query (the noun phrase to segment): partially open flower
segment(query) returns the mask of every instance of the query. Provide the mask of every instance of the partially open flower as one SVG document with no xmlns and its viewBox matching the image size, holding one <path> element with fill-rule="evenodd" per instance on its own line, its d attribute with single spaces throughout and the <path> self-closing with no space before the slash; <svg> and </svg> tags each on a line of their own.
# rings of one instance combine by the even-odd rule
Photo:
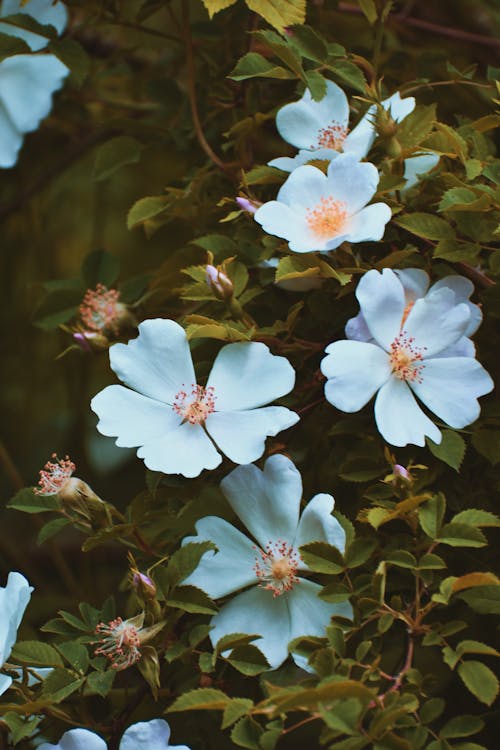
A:
<svg viewBox="0 0 500 750">
<path fill-rule="evenodd" d="M 215 266 L 210 263 L 206 267 L 206 282 L 218 299 L 225 300 L 231 299 L 234 292 L 234 287 L 231 279 L 226 275 L 223 265 Z"/>
</svg>

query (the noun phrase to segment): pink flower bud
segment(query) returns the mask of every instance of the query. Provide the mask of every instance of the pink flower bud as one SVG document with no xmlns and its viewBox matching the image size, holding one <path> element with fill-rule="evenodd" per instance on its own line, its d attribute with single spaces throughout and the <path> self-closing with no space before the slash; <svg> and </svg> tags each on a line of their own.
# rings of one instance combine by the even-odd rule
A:
<svg viewBox="0 0 500 750">
<path fill-rule="evenodd" d="M 206 282 L 218 299 L 227 300 L 233 296 L 234 288 L 232 283 L 228 276 L 224 272 L 221 267 L 216 267 L 211 264 L 207 264 L 206 269 Z"/>
<path fill-rule="evenodd" d="M 242 210 L 254 214 L 257 210 L 257 206 L 247 198 L 239 196 L 235 198 L 236 202 Z"/>
</svg>

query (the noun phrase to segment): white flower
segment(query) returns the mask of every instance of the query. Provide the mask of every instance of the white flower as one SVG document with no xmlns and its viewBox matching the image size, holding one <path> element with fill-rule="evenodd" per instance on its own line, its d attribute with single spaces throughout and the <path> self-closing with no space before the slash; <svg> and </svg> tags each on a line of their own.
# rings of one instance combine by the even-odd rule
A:
<svg viewBox="0 0 500 750">
<path fill-rule="evenodd" d="M 312 498 L 299 518 L 302 489 L 301 477 L 293 463 L 283 455 L 274 455 L 267 459 L 263 472 L 253 465 L 237 467 L 220 484 L 229 503 L 255 540 L 251 540 L 223 519 L 214 516 L 203 518 L 195 524 L 198 536 L 186 538 L 183 543 L 211 540 L 219 550 L 205 553 L 198 567 L 184 582 L 202 589 L 214 599 L 247 589 L 230 600 L 212 619 L 210 637 L 214 645 L 224 636 L 231 633 L 257 634 L 261 636 L 255 643 L 264 654 L 272 668 L 278 667 L 288 656 L 287 646 L 292 639 L 306 635 L 323 636 L 332 615 L 353 616 L 349 603 L 333 604 L 318 598 L 321 586 L 296 574 L 310 570 L 300 557 L 299 547 L 313 541 L 326 542 L 344 551 L 345 533 L 331 513 L 335 502 L 329 494 L 319 494 Z"/>
<path fill-rule="evenodd" d="M 349 106 L 347 98 L 342 89 L 331 81 L 327 81 L 326 95 L 319 101 L 314 101 L 308 88 L 300 100 L 286 105 L 279 110 L 276 119 L 277 129 L 284 140 L 300 150 L 295 157 L 283 157 L 272 160 L 269 164 L 289 173 L 312 160 L 331 160 L 337 157 L 339 153 L 352 153 L 359 159 L 363 159 L 368 153 L 376 138 L 376 132 L 374 124 L 377 110 L 376 104 L 370 107 L 354 129 L 349 133 Z M 404 177 L 406 181 L 405 190 L 418 182 L 418 175 L 423 174 L 435 167 L 439 160 L 439 155 L 427 153 L 405 159 Z M 399 122 L 412 112 L 415 106 L 414 97 L 401 98 L 400 93 L 396 93 L 381 103 L 395 122 Z"/>
<path fill-rule="evenodd" d="M 69 70 L 58 58 L 51 54 L 19 54 L 7 58 L 0 63 L 0 168 L 10 168 L 16 163 L 25 133 L 31 132 L 37 129 L 40 123 L 50 112 L 52 105 L 52 96 L 62 85 Z M 60 33 L 64 30 L 67 20 L 67 12 L 65 6 L 59 2 L 52 6 L 52 0 L 31 0 L 22 6 L 20 0 L 4 0 L 1 7 L 0 16 L 22 13 L 30 15 L 42 24 L 51 24 Z M 0 32 L 23 39 L 33 51 L 38 51 L 46 46 L 48 41 L 45 37 L 25 30 L 7 23 L 0 23 Z"/>
<path fill-rule="evenodd" d="M 123 735 L 118 750 L 190 750 L 186 745 L 174 746 L 169 744 L 170 728 L 167 722 L 162 719 L 156 719 L 146 722 L 139 722 L 129 726 Z M 44 743 L 37 750 L 107 750 L 107 744 L 100 736 L 91 731 L 81 728 L 76 728 L 64 733 L 58 744 Z"/>
<path fill-rule="evenodd" d="M 154 319 L 139 324 L 139 337 L 126 344 L 116 344 L 110 348 L 110 365 L 117 375 L 129 388 L 118 385 L 110 385 L 94 397 L 90 405 L 100 418 L 97 428 L 104 435 L 117 437 L 116 444 L 121 447 L 139 447 L 137 454 L 151 470 L 176 473 L 195 478 L 203 469 L 214 469 L 223 461 L 215 445 L 234 463 L 250 463 L 262 455 L 266 438 L 290 427 L 298 421 L 299 416 L 285 407 L 264 405 L 292 391 L 296 374 L 287 359 L 271 354 L 267 346 L 256 342 L 227 344 L 218 352 L 205 388 L 197 383 L 188 342 L 183 328 L 172 320 Z"/>
<path fill-rule="evenodd" d="M 436 282 L 429 288 L 429 275 L 421 269 L 407 269 L 401 270 L 395 269 L 394 271 L 402 285 L 405 299 L 405 310 L 402 317 L 406 318 L 416 300 L 422 298 L 436 290 L 443 288 L 451 289 L 455 295 L 455 304 L 464 303 L 468 306 L 470 314 L 469 322 L 464 335 L 459 341 L 436 356 L 475 356 L 475 346 L 469 337 L 476 332 L 482 321 L 482 313 L 479 306 L 471 302 L 469 298 L 474 291 L 474 286 L 470 280 L 458 275 L 450 275 Z M 361 312 L 358 315 L 348 321 L 345 328 L 345 332 L 348 339 L 370 342 L 374 341 Z"/>
<path fill-rule="evenodd" d="M 254 218 L 268 233 L 288 240 L 290 249 L 296 252 L 324 251 L 333 250 L 345 241 L 355 243 L 365 241 L 377 241 L 383 237 L 385 226 L 391 217 L 391 209 L 384 203 L 367 204 L 375 194 L 379 179 L 378 171 L 373 164 L 359 162 L 353 154 L 342 154 L 329 163 L 327 175 L 312 165 L 301 166 L 294 170 L 280 189 L 276 200 L 265 203 L 256 212 Z"/>
<path fill-rule="evenodd" d="M 0 669 L 8 659 L 17 637 L 17 631 L 31 596 L 33 589 L 23 575 L 17 572 L 10 572 L 8 578 L 6 587 L 0 587 Z M 11 686 L 12 679 L 5 675 L 0 675 L 0 696 Z"/>
<path fill-rule="evenodd" d="M 441 420 L 453 428 L 462 428 L 476 420 L 481 410 L 476 398 L 489 392 L 494 387 L 490 376 L 473 357 L 446 353 L 461 340 L 470 325 L 470 307 L 463 302 L 458 303 L 454 290 L 445 285 L 416 300 L 409 311 L 403 285 L 395 272 L 385 268 L 382 273 L 371 269 L 359 282 L 356 293 L 365 322 L 373 342 L 346 340 L 334 342 L 326 348 L 327 355 L 321 363 L 321 370 L 326 377 L 325 396 L 330 403 L 345 412 L 357 412 L 378 392 L 375 404 L 375 417 L 378 429 L 386 441 L 396 446 L 404 446 L 410 443 L 423 446 L 426 434 L 434 443 L 440 443 L 442 436 L 436 425 L 429 419 L 416 402 L 413 393 Z"/>
</svg>

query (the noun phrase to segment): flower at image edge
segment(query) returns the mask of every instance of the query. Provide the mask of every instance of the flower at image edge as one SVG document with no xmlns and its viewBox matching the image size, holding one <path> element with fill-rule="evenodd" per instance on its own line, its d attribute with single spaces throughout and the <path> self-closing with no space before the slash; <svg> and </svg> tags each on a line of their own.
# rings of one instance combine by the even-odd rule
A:
<svg viewBox="0 0 500 750">
<path fill-rule="evenodd" d="M 139 722 L 128 727 L 121 738 L 119 750 L 138 750 L 142 748 L 146 750 L 191 750 L 186 745 L 176 746 L 169 744 L 170 728 L 167 722 L 162 719 L 154 719 L 147 722 Z M 39 746 L 38 750 L 107 750 L 107 744 L 100 736 L 89 730 L 82 728 L 77 728 L 65 732 L 57 744 L 45 743 Z"/>
<path fill-rule="evenodd" d="M 226 521 L 212 515 L 196 522 L 197 536 L 186 538 L 182 544 L 210 540 L 219 550 L 205 553 L 198 567 L 183 583 L 201 588 L 214 599 L 237 593 L 211 620 L 210 638 L 214 646 L 223 636 L 233 633 L 244 633 L 260 635 L 255 644 L 264 654 L 271 668 L 277 668 L 288 656 L 288 642 L 306 635 L 323 637 L 333 615 L 351 619 L 353 613 L 349 603 L 330 603 L 318 597 L 322 587 L 305 577 L 310 570 L 300 557 L 299 548 L 309 542 L 321 541 L 337 547 L 343 553 L 345 545 L 345 532 L 331 513 L 335 502 L 330 494 L 319 494 L 312 498 L 299 518 L 302 493 L 302 482 L 300 474 L 292 462 L 284 455 L 274 455 L 267 459 L 263 471 L 252 465 L 236 467 L 220 484 L 231 507 L 255 540 L 250 539 Z M 294 657 L 301 667 L 304 661 L 299 657 Z"/>
<path fill-rule="evenodd" d="M 30 600 L 33 589 L 23 575 L 17 572 L 10 572 L 8 578 L 6 587 L 0 587 L 0 669 L 8 659 L 17 637 L 17 632 L 26 608 Z M 0 674 L 0 696 L 12 685 L 12 678 L 5 675 Z"/>
<path fill-rule="evenodd" d="M 273 436 L 295 424 L 300 417 L 285 407 L 265 405 L 292 391 L 296 374 L 287 359 L 272 354 L 264 344 L 256 342 L 227 344 L 218 352 L 205 387 L 197 383 L 188 342 L 184 329 L 173 320 L 153 319 L 139 324 L 139 337 L 126 344 L 116 344 L 110 348 L 110 363 L 113 370 L 128 387 L 110 385 L 92 399 L 91 406 L 99 417 L 97 428 L 104 435 L 117 437 L 116 444 L 121 447 L 138 447 L 137 454 L 151 470 L 197 477 L 203 469 L 215 469 L 223 459 L 216 447 L 235 463 L 251 463 L 263 454 L 266 436 Z"/>
</svg>

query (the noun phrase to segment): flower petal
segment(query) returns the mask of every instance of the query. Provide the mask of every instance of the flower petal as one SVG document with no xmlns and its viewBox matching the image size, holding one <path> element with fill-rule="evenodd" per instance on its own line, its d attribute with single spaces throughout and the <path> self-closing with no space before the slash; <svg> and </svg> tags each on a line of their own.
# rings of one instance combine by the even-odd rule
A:
<svg viewBox="0 0 500 750">
<path fill-rule="evenodd" d="M 404 289 L 405 295 L 405 301 L 407 304 L 416 300 L 424 296 L 429 288 L 429 277 L 427 273 L 420 269 L 413 268 L 411 269 L 402 269 L 404 270 L 395 269 L 394 272 L 400 281 Z"/>
<path fill-rule="evenodd" d="M 324 193 L 336 200 L 345 202 L 347 213 L 351 215 L 359 211 L 370 201 L 376 191 L 379 180 L 379 172 L 373 164 L 366 162 L 359 162 L 355 154 L 345 153 L 330 162 L 327 173 L 328 183 L 328 190 Z"/>
<path fill-rule="evenodd" d="M 52 107 L 52 96 L 54 92 L 61 88 L 64 78 L 69 74 L 69 69 L 53 55 L 15 55 L 1 62 L 0 71 L 1 84 L 0 91 L 0 98 L 13 124 L 20 133 L 26 133 L 37 129 L 40 123 L 49 113 Z"/>
<path fill-rule="evenodd" d="M 268 166 L 272 166 L 286 172 L 292 172 L 300 166 L 306 165 L 310 162 L 324 161 L 329 162 L 338 156 L 339 152 L 333 149 L 325 148 L 320 148 L 312 151 L 308 149 L 302 149 L 293 157 L 279 157 L 268 162 Z"/>
<path fill-rule="evenodd" d="M 104 389 L 93 398 L 90 405 L 92 409 L 100 418 L 97 428 L 101 434 L 117 438 L 116 443 L 119 447 L 137 447 L 164 437 L 181 424 L 182 417 L 175 413 L 172 407 L 124 387 L 120 385 L 111 385 Z"/>
<path fill-rule="evenodd" d="M 0 696 L 5 692 L 6 692 L 11 685 L 13 681 L 12 678 L 6 675 L 0 674 Z"/>
<path fill-rule="evenodd" d="M 406 181 L 406 183 L 400 192 L 403 192 L 409 189 L 418 183 L 420 177 L 435 168 L 439 162 L 440 158 L 438 154 L 428 153 L 423 154 L 407 158 L 404 162 L 404 172 L 403 176 Z"/>
<path fill-rule="evenodd" d="M 384 269 L 381 274 L 375 270 L 368 271 L 359 282 L 356 291 L 356 296 L 366 323 L 373 337 L 382 347 L 388 351 L 392 343 L 399 333 L 406 304 L 403 286 L 394 272 L 390 269 Z"/>
<path fill-rule="evenodd" d="M 204 554 L 197 568 L 182 582 L 187 585 L 192 585 L 202 589 L 211 597 L 215 599 L 225 596 L 249 585 L 257 582 L 254 567 L 256 560 L 255 544 L 242 533 L 225 520 L 214 516 L 209 516 L 199 520 L 195 525 L 197 536 L 188 537 L 183 540 L 183 545 L 192 542 L 211 541 L 218 547 L 218 552 L 209 551 Z"/>
<path fill-rule="evenodd" d="M 302 480 L 299 472 L 290 459 L 283 455 L 276 454 L 268 458 L 262 471 L 252 464 L 238 467 L 222 480 L 221 487 L 231 507 L 263 549 L 271 541 L 282 540 L 292 544 L 297 531 L 300 504 L 302 497 Z"/>
<path fill-rule="evenodd" d="M 244 342 L 226 345 L 218 352 L 206 385 L 215 389 L 217 411 L 235 411 L 251 409 L 265 405 L 288 393 L 293 389 L 295 381 L 295 371 L 286 358 L 272 354 L 265 344 L 258 342 Z"/>
<path fill-rule="evenodd" d="M 301 580 L 287 596 L 290 614 L 290 640 L 303 636 L 315 636 L 324 637 L 332 616 L 338 615 L 352 620 L 352 607 L 348 602 L 340 603 L 327 602 L 319 598 L 318 594 L 323 588 L 317 584 L 305 579 Z"/>
<path fill-rule="evenodd" d="M 0 168 L 9 168 L 15 165 L 23 140 L 22 136 L 13 124 L 4 106 L 0 99 Z M 0 63 L 0 80 L 2 68 L 3 63 Z"/>
<path fill-rule="evenodd" d="M 314 101 L 308 88 L 300 100 L 284 106 L 278 112 L 276 119 L 276 124 L 278 131 L 283 139 L 298 148 L 311 149 L 317 147 L 319 131 L 333 124 L 337 124 L 343 127 L 347 126 L 349 114 L 349 108 L 346 95 L 341 88 L 331 81 L 327 81 L 327 88 L 325 96 L 319 101 Z"/>
<path fill-rule="evenodd" d="M 63 734 L 58 744 L 44 743 L 38 746 L 38 750 L 107 750 L 107 746 L 104 740 L 95 733 L 83 728 L 77 728 L 68 731 Z"/>
<path fill-rule="evenodd" d="M 312 208 L 320 201 L 322 197 L 329 195 L 330 189 L 328 183 L 327 177 L 321 170 L 314 166 L 310 165 L 305 165 L 298 168 L 291 173 L 278 192 L 277 200 L 289 206 L 292 210 L 300 215 L 304 215 L 307 208 Z M 259 213 L 260 209 L 256 212 L 255 218 Z"/>
<path fill-rule="evenodd" d="M 470 313 L 470 318 L 469 323 L 465 332 L 465 336 L 471 336 L 477 331 L 482 321 L 482 312 L 479 306 L 471 302 L 469 298 L 474 291 L 474 286 L 470 280 L 460 275 L 449 275 L 438 281 L 432 286 L 431 291 L 443 288 L 451 288 L 455 294 L 455 299 L 456 303 L 462 302 L 468 305 Z"/>
<path fill-rule="evenodd" d="M 299 415 L 284 407 L 275 407 L 271 406 L 247 411 L 223 412 L 216 412 L 208 416 L 206 423 L 206 429 L 222 452 L 235 463 L 246 464 L 251 463 L 259 458 L 264 451 L 266 436 L 273 436 L 295 424 L 299 419 Z"/>
<path fill-rule="evenodd" d="M 344 152 L 354 154 L 359 159 L 364 158 L 368 153 L 376 138 L 376 133 L 374 125 L 374 120 L 376 116 L 376 106 L 371 105 L 365 114 L 360 120 L 355 128 L 349 133 L 344 142 Z"/>
<path fill-rule="evenodd" d="M 373 337 L 366 324 L 366 322 L 361 312 L 358 315 L 348 320 L 345 327 L 345 334 L 348 339 L 365 342 L 373 341 Z"/>
<path fill-rule="evenodd" d="M 10 572 L 8 576 L 6 587 L 0 587 L 0 668 L 7 661 L 17 637 L 17 630 L 20 624 L 26 608 L 30 600 L 33 589 L 23 575 L 17 572 Z"/>
<path fill-rule="evenodd" d="M 3 0 L 1 7 L 1 17 L 22 13 L 30 16 L 43 25 L 50 25 L 54 27 L 60 35 L 67 26 L 68 12 L 64 3 L 60 2 L 52 3 L 52 0 L 31 0 L 27 3 L 21 3 L 20 0 Z M 30 47 L 32 51 L 38 51 L 46 46 L 49 39 L 43 36 L 9 24 L 0 23 L 0 32 L 25 40 Z"/>
<path fill-rule="evenodd" d="M 169 744 L 170 733 L 170 728 L 167 722 L 162 719 L 154 719 L 147 722 L 139 722 L 129 726 L 123 735 L 119 746 L 119 750 L 138 750 L 142 748 L 149 750 L 190 750 L 185 746 L 173 746 Z"/>
<path fill-rule="evenodd" d="M 139 336 L 125 344 L 118 343 L 110 348 L 110 365 L 119 378 L 126 384 L 140 393 L 167 404 L 173 404 L 175 396 L 183 385 L 188 387 L 196 383 L 195 375 L 189 347 L 184 329 L 174 321 L 163 319 L 150 319 L 139 324 Z"/>
<path fill-rule="evenodd" d="M 470 321 L 470 312 L 468 307 L 465 303 L 456 304 L 454 292 L 446 287 L 430 292 L 423 298 L 416 301 L 409 314 L 404 325 L 404 331 L 407 336 L 415 339 L 417 346 L 425 348 L 424 358 L 429 358 L 454 344 L 464 335 Z"/>
<path fill-rule="evenodd" d="M 457 342 L 438 353 L 433 356 L 433 359 L 438 358 L 465 357 L 474 358 L 476 354 L 475 346 L 471 339 L 464 336 L 457 341 Z"/>
<path fill-rule="evenodd" d="M 355 243 L 365 241 L 379 241 L 384 235 L 386 224 L 391 220 L 392 214 L 390 207 L 386 203 L 379 202 L 371 205 L 364 208 L 349 218 L 344 229 L 347 241 Z"/>
<path fill-rule="evenodd" d="M 380 389 L 375 402 L 375 417 L 378 429 L 384 439 L 392 445 L 401 447 L 412 444 L 424 447 L 426 434 L 433 442 L 440 444 L 442 437 L 440 431 L 420 408 L 405 381 L 393 377 Z"/>
<path fill-rule="evenodd" d="M 311 237 L 306 225 L 303 215 L 303 210 L 298 214 L 287 205 L 278 201 L 269 201 L 261 206 L 254 215 L 254 218 L 262 227 L 267 233 L 290 241 L 290 247 L 296 252 L 308 252 L 312 249 L 316 248 L 318 241 Z"/>
<path fill-rule="evenodd" d="M 203 469 L 214 469 L 221 463 L 222 458 L 201 425 L 187 422 L 179 426 L 174 427 L 171 431 L 160 438 L 147 443 L 138 449 L 137 456 L 143 459 L 146 466 L 153 471 L 159 471 L 169 474 L 181 474 L 186 477 L 191 478 L 198 476 Z"/>
<path fill-rule="evenodd" d="M 400 92 L 397 92 L 390 97 L 384 100 L 381 104 L 396 122 L 400 122 L 410 114 L 414 109 L 416 105 L 415 97 L 411 97 L 401 98 Z"/>
<path fill-rule="evenodd" d="M 221 609 L 219 613 L 212 618 L 211 623 L 215 628 L 209 634 L 214 647 L 222 637 L 231 633 L 259 634 L 261 637 L 253 643 L 263 652 L 271 667 L 276 669 L 287 657 L 288 653 L 287 646 L 291 638 L 290 619 L 288 603 L 289 594 L 273 597 L 271 591 L 256 586 L 237 595 Z"/>
<path fill-rule="evenodd" d="M 301 517 L 294 542 L 296 548 L 314 541 L 325 542 L 336 547 L 342 552 L 344 551 L 346 537 L 345 532 L 338 521 L 331 515 L 334 505 L 334 500 L 332 496 L 328 494 L 322 493 L 313 497 L 309 502 L 303 512 Z M 299 567 L 306 570 L 308 568 L 303 562 Z"/>
<path fill-rule="evenodd" d="M 421 376 L 421 382 L 411 382 L 411 388 L 428 408 L 451 427 L 462 428 L 476 420 L 480 412 L 480 408 L 477 398 L 491 391 L 494 386 L 492 379 L 479 362 L 472 358 L 464 357 L 452 357 L 426 360 Z"/>
<path fill-rule="evenodd" d="M 375 344 L 356 341 L 338 341 L 329 345 L 325 351 L 329 354 L 321 361 L 321 371 L 329 379 L 325 385 L 325 397 L 333 405 L 345 412 L 356 412 L 362 408 L 389 377 L 391 372 L 388 355 Z"/>
</svg>

